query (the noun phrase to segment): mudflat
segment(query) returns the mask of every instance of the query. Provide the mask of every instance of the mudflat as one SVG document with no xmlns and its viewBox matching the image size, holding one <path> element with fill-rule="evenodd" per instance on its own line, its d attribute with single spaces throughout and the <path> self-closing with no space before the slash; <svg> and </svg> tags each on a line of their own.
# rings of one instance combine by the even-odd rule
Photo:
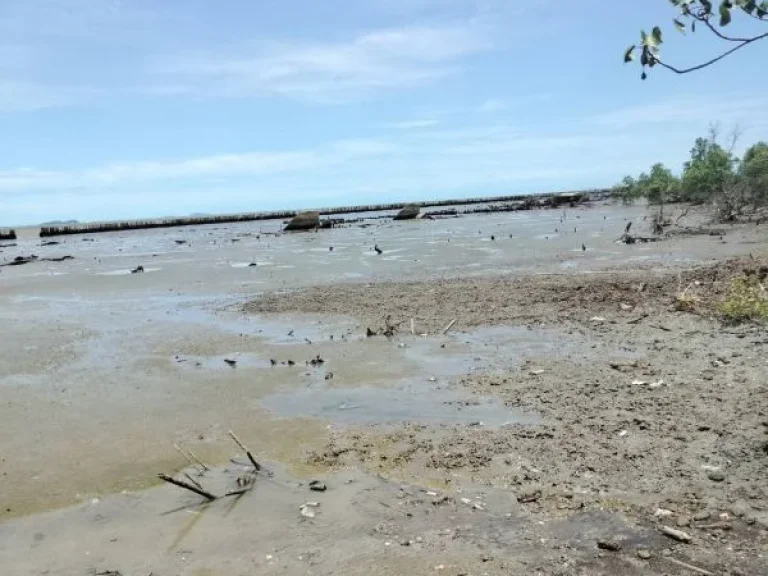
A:
<svg viewBox="0 0 768 576">
<path fill-rule="evenodd" d="M 634 246 L 615 243 L 628 222 L 642 229 L 645 209 L 601 205 L 584 208 L 409 222 L 373 221 L 316 233 L 278 234 L 278 222 L 66 237 L 56 246 L 25 237 L 0 257 L 73 255 L 74 260 L 34 262 L 0 271 L 0 471 L 1 475 L 0 563 L 9 574 L 253 574 L 759 574 L 768 572 L 768 358 L 765 326 L 725 324 L 715 311 L 737 276 L 766 274 L 768 237 L 764 226 L 733 225 Z M 210 502 L 172 485 L 157 486 L 159 472 L 191 477 L 218 496 L 236 489 L 246 475 L 250 491 Z M 228 430 L 234 430 L 265 468 L 256 475 Z M 174 449 L 174 442 L 212 469 L 201 474 Z M 310 491 L 310 480 L 323 482 L 326 491 Z"/>
</svg>

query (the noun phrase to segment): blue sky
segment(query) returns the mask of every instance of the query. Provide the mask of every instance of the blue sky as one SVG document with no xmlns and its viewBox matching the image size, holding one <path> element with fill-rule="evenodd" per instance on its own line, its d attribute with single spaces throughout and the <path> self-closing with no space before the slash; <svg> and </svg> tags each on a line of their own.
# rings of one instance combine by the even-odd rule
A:
<svg viewBox="0 0 768 576">
<path fill-rule="evenodd" d="M 757 63 L 768 58 L 768 44 L 750 47 L 716 67 L 685 77 L 657 71 L 645 83 L 639 80 L 639 67 L 621 64 L 622 50 L 656 22 L 666 26 L 665 58 L 683 66 L 721 48 L 700 31 L 686 38 L 671 29 L 672 10 L 667 0 L 612 3 L 590 0 L 572 4 L 551 0 L 528 2 L 489 0 L 1 0 L 0 5 L 0 225 L 24 225 L 52 219 L 108 219 L 208 212 L 227 212 L 607 186 L 660 160 L 678 167 L 695 137 L 705 133 L 711 120 L 743 129 L 742 144 L 768 138 L 768 77 Z"/>
</svg>

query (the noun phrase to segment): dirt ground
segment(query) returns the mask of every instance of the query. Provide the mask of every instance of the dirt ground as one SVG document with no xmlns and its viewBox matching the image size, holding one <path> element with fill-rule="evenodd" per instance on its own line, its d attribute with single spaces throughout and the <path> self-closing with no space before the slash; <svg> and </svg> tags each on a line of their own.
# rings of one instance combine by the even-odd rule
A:
<svg viewBox="0 0 768 576">
<path fill-rule="evenodd" d="M 459 379 L 458 384 L 476 394 L 501 398 L 506 405 L 538 413 L 545 423 L 537 427 L 510 425 L 490 430 L 480 424 L 465 426 L 360 427 L 337 432 L 325 450 L 310 455 L 310 462 L 336 469 L 361 466 L 370 472 L 456 490 L 469 483 L 511 491 L 531 518 L 547 523 L 590 513 L 617 513 L 640 531 L 670 527 L 684 531 L 692 540 L 685 544 L 667 538 L 651 543 L 627 543 L 618 550 L 598 553 L 585 564 L 544 567 L 542 574 L 618 573 L 679 574 L 696 573 L 670 560 L 679 560 L 714 574 L 768 574 L 768 483 L 764 482 L 768 463 L 768 333 L 762 325 L 727 326 L 718 318 L 714 304 L 724 297 L 732 277 L 748 272 L 764 277 L 766 260 L 752 257 L 679 271 L 624 270 L 594 275 L 480 279 L 444 282 L 316 288 L 292 294 L 269 295 L 247 305 L 248 311 L 300 311 L 335 314 L 345 310 L 377 329 L 382 318 L 406 331 L 411 317 L 421 329 L 435 333 L 455 318 L 457 327 L 507 323 L 558 327 L 615 350 L 614 357 L 529 357 L 513 372 L 475 374 Z M 676 296 L 687 288 L 694 311 L 678 311 Z M 620 534 L 601 534 L 605 538 L 624 539 Z"/>
<path fill-rule="evenodd" d="M 459 266 L 442 280 L 425 268 L 420 281 L 341 282 L 290 290 L 282 277 L 258 295 L 248 283 L 226 299 L 199 300 L 214 310 L 217 323 L 199 312 L 195 293 L 174 299 L 164 293 L 200 285 L 219 295 L 232 281 L 204 270 L 194 283 L 178 276 L 105 276 L 90 299 L 81 298 L 80 276 L 34 277 L 10 285 L 25 297 L 9 301 L 6 328 L 14 337 L 0 363 L 5 394 L 0 425 L 0 575 L 178 576 L 391 574 L 591 576 L 596 575 L 768 575 L 768 330 L 765 325 L 724 323 L 717 310 L 734 277 L 749 274 L 766 284 L 765 230 L 755 227 L 734 230 L 725 249 L 708 236 L 698 244 L 740 253 L 740 257 L 705 263 L 630 258 L 624 266 L 607 261 L 579 272 L 461 277 Z M 374 400 L 400 394 L 408 417 L 355 421 L 362 408 L 335 401 L 360 388 Z M 250 492 L 205 503 L 198 495 L 155 480 L 159 471 L 189 475 L 217 496 L 238 488 L 238 478 L 254 479 Z M 510 420 L 419 418 L 431 395 L 452 416 L 492 405 Z M 233 426 L 266 468 L 254 477 L 244 456 L 227 435 Z M 179 441 L 209 463 L 211 470 L 196 473 L 169 445 Z M 305 412 L 328 392 L 338 392 L 329 414 Z M 57 314 L 57 328 L 39 335 L 30 320 L 48 317 Z M 513 331 L 514 338 L 488 338 L 493 328 Z M 227 275 L 251 273 L 251 268 L 226 266 Z M 397 387 L 401 382 L 420 383 L 418 401 L 412 388 Z M 327 485 L 326 491 L 310 491 L 313 478 Z M 379 262 L 366 251 L 360 262 Z M 699 241 L 672 239 L 669 246 Z"/>
</svg>

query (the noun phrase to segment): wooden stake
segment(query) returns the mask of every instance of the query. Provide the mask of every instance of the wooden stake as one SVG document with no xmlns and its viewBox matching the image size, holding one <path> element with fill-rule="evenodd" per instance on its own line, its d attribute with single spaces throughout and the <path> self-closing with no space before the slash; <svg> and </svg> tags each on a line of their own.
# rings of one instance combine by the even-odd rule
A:
<svg viewBox="0 0 768 576">
<path fill-rule="evenodd" d="M 201 469 L 200 469 L 193 459 L 186 453 L 175 443 L 173 443 L 173 447 L 197 470 L 201 473 L 205 470 Z"/>
<path fill-rule="evenodd" d="M 248 449 L 240 440 L 234 433 L 231 429 L 228 433 L 233 440 L 246 454 L 248 458 L 254 467 L 257 471 L 261 470 L 261 466 L 256 460 Z"/>
<path fill-rule="evenodd" d="M 448 332 L 453 326 L 456 322 L 458 320 L 454 319 L 443 329 L 443 334 L 447 334 Z"/>
<path fill-rule="evenodd" d="M 193 485 L 181 480 L 176 479 L 167 475 L 161 473 L 157 476 L 166 482 L 185 489 L 195 493 L 205 498 L 210 501 L 214 501 L 218 498 L 216 496 L 204 490 L 200 489 Z"/>
<path fill-rule="evenodd" d="M 184 476 L 193 484 L 200 489 L 203 489 L 201 484 L 196 480 L 186 473 L 184 473 Z"/>
<path fill-rule="evenodd" d="M 196 461 L 199 465 L 203 467 L 203 469 L 207 471 L 210 470 L 191 450 L 187 449 L 188 454 L 192 457 L 192 459 Z"/>
<path fill-rule="evenodd" d="M 415 335 L 415 327 L 414 320 L 412 317 L 410 320 L 410 324 L 411 334 L 412 336 Z"/>
</svg>

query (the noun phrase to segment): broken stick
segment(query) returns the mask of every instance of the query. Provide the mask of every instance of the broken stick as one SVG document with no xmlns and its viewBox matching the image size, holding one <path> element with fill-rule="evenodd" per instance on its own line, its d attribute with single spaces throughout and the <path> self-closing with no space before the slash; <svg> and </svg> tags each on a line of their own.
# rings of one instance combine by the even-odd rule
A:
<svg viewBox="0 0 768 576">
<path fill-rule="evenodd" d="M 210 493 L 184 481 L 176 479 L 167 475 L 161 473 L 157 476 L 166 482 L 185 489 L 195 493 L 205 498 L 210 501 L 214 501 L 218 497 Z"/>
<path fill-rule="evenodd" d="M 675 559 L 670 557 L 665 557 L 668 561 L 679 566 L 687 569 L 691 571 L 702 575 L 703 576 L 715 576 L 714 573 L 704 569 Z"/>
<path fill-rule="evenodd" d="M 187 452 L 191 457 L 194 460 L 207 471 L 210 470 L 208 466 L 201 461 L 191 450 L 187 449 Z"/>
<path fill-rule="evenodd" d="M 448 332 L 453 326 L 456 322 L 458 320 L 454 319 L 443 329 L 443 334 L 447 334 Z"/>
<path fill-rule="evenodd" d="M 202 485 L 196 480 L 189 475 L 188 473 L 184 473 L 184 476 L 193 484 L 200 489 L 203 489 Z"/>
<path fill-rule="evenodd" d="M 410 327 L 412 337 L 414 334 L 415 336 L 415 327 L 414 320 L 412 317 L 410 320 Z"/>
<path fill-rule="evenodd" d="M 231 429 L 228 433 L 233 440 L 246 454 L 246 455 L 257 471 L 261 470 L 261 466 L 256 460 L 248 449 L 240 440 L 234 433 Z"/>
<path fill-rule="evenodd" d="M 192 458 L 190 455 L 183 451 L 183 449 L 175 443 L 173 443 L 173 447 L 199 472 L 202 474 L 207 468 L 203 467 L 202 470 L 198 465 Z"/>
</svg>

